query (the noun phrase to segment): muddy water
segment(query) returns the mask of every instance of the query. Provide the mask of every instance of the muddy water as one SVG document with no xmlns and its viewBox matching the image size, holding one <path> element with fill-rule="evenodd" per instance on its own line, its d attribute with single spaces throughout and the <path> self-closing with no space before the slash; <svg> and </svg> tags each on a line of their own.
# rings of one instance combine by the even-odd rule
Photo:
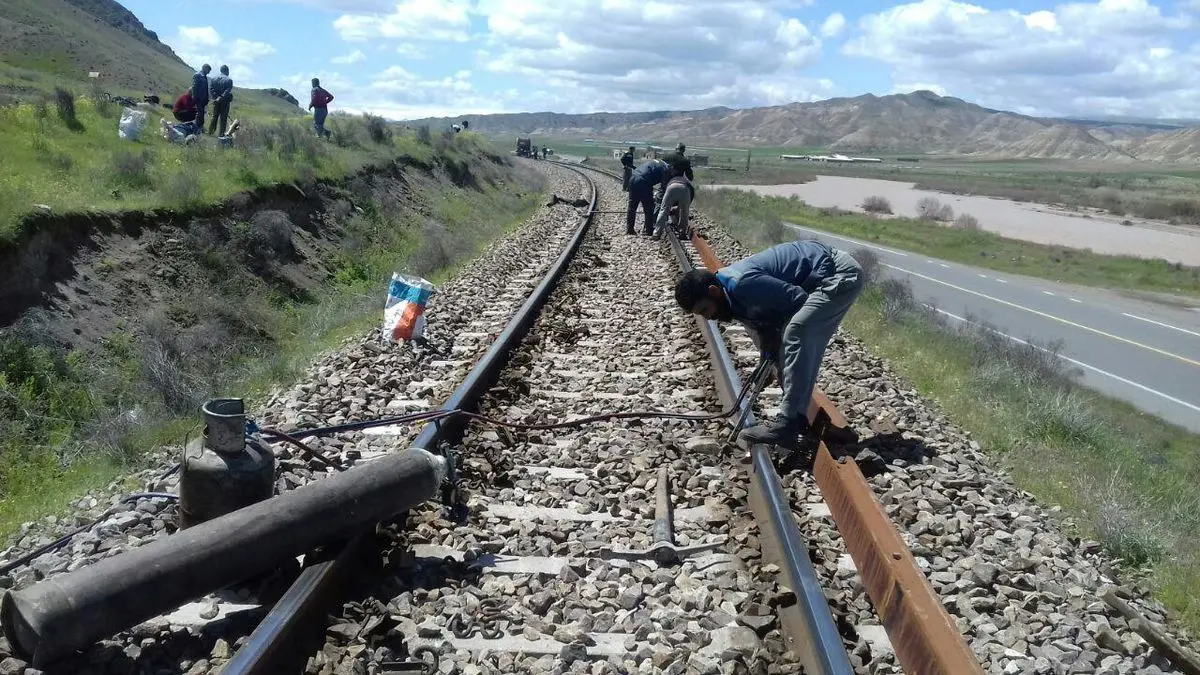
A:
<svg viewBox="0 0 1200 675">
<path fill-rule="evenodd" d="M 840 176 L 820 176 L 812 183 L 785 185 L 747 185 L 711 186 L 749 189 L 764 195 L 787 197 L 795 195 L 812 206 L 861 211 L 861 204 L 868 196 L 879 195 L 889 200 L 896 216 L 916 217 L 917 202 L 925 197 L 933 197 L 953 208 L 956 214 L 967 213 L 977 218 L 982 228 L 1006 237 L 1038 243 L 1085 249 L 1104 254 L 1120 254 L 1162 259 L 1200 267 L 1200 227 L 1181 226 L 1134 218 L 1131 225 L 1122 225 L 1122 218 L 1095 212 L 1074 212 L 1048 205 L 1016 202 L 1011 200 L 979 196 L 961 196 L 914 188 L 914 183 Z"/>
</svg>

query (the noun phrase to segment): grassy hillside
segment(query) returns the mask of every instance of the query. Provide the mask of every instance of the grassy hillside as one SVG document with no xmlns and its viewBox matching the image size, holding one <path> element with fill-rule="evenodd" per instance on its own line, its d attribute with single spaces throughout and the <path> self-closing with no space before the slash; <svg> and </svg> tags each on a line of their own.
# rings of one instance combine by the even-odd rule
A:
<svg viewBox="0 0 1200 675">
<path fill-rule="evenodd" d="M 114 95 L 125 95 L 139 100 L 148 92 L 171 101 L 189 85 L 192 69 L 142 25 L 136 17 L 112 0 L 4 0 L 0 20 L 0 105 L 38 100 L 57 86 L 65 86 L 79 93 L 90 93 L 94 87 Z M 261 91 L 238 88 L 235 93 L 235 109 L 261 114 L 300 114 L 299 110 L 281 99 Z M 88 77 L 89 72 L 100 72 L 100 77 L 94 80 Z"/>
<path fill-rule="evenodd" d="M 318 141 L 305 118 L 286 120 L 242 115 L 247 112 L 235 106 L 235 116 L 243 118 L 243 127 L 233 148 L 220 148 L 211 136 L 195 147 L 166 142 L 159 130 L 164 108 L 146 108 L 150 120 L 138 141 L 121 140 L 117 135 L 121 106 L 80 98 L 72 103 L 74 114 L 59 108 L 56 101 L 0 107 L 0 146 L 5 147 L 5 160 L 0 166 L 0 246 L 28 234 L 26 216 L 48 210 L 52 213 L 192 207 L 217 201 L 242 190 L 293 179 L 340 176 L 363 165 L 400 154 L 421 152 L 399 136 L 393 143 L 390 129 L 381 119 L 334 115 L 326 125 L 334 132 L 331 142 Z"/>
</svg>

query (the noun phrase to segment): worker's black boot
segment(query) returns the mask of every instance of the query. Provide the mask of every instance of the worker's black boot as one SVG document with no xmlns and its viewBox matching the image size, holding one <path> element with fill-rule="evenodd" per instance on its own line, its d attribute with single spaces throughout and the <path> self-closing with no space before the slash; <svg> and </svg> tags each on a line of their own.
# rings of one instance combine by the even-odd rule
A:
<svg viewBox="0 0 1200 675">
<path fill-rule="evenodd" d="M 781 447 L 791 450 L 796 449 L 800 443 L 800 438 L 808 432 L 809 428 L 807 419 L 803 417 L 791 418 L 780 416 L 768 424 L 762 424 L 743 430 L 738 437 L 739 443 L 747 447 L 757 444 L 764 444 Z"/>
</svg>

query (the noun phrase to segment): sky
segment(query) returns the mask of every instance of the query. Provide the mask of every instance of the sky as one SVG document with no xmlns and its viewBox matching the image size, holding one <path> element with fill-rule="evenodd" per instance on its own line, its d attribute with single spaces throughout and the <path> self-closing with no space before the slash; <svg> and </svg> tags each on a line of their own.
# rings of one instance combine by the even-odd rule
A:
<svg viewBox="0 0 1200 675">
<path fill-rule="evenodd" d="M 394 119 L 531 111 L 575 113 L 697 109 L 714 106 L 744 108 L 867 94 L 885 95 L 924 89 L 998 109 L 1043 116 L 1118 115 L 1151 118 L 1200 118 L 1200 0 L 1107 0 L 1055 4 L 1034 0 L 922 0 L 902 4 L 859 0 L 268 0 L 121 0 L 191 66 L 228 64 L 238 87 L 283 87 L 307 104 L 310 78 L 317 76 L 336 99 L 331 108 L 375 113 Z"/>
</svg>

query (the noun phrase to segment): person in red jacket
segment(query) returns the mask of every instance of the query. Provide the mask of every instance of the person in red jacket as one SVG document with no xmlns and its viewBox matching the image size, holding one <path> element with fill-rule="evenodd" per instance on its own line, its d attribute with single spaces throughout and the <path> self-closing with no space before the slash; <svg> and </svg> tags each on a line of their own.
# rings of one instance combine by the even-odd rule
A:
<svg viewBox="0 0 1200 675">
<path fill-rule="evenodd" d="M 197 109 L 190 90 L 187 90 L 177 99 L 172 109 L 173 114 L 176 120 L 180 122 L 191 122 L 195 120 L 197 113 Z"/>
<path fill-rule="evenodd" d="M 314 127 L 318 135 L 327 138 L 330 136 L 330 132 L 324 129 L 324 122 L 328 114 L 327 104 L 334 99 L 333 95 L 321 87 L 318 78 L 313 78 L 310 104 L 307 109 L 313 110 L 314 120 Z"/>
</svg>

